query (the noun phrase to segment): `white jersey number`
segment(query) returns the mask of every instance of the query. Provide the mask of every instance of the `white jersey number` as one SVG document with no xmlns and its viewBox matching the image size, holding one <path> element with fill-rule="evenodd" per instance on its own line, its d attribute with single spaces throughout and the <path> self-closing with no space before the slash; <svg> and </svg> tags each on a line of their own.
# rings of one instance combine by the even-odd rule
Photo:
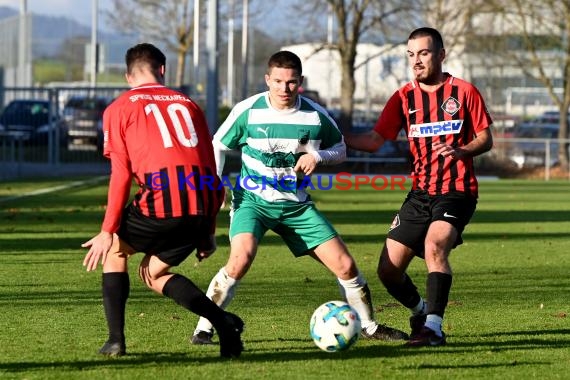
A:
<svg viewBox="0 0 570 380">
<path fill-rule="evenodd" d="M 182 105 L 177 103 L 173 103 L 167 106 L 168 115 L 176 133 L 176 137 L 181 144 L 186 147 L 195 147 L 198 143 L 198 139 L 191 116 L 188 109 Z M 156 104 L 152 103 L 145 106 L 145 111 L 147 115 L 152 113 L 155 118 L 161 134 L 165 148 L 169 148 L 173 146 L 172 137 L 169 131 L 165 120 L 160 110 Z M 185 133 L 184 126 L 190 137 L 188 139 Z"/>
</svg>

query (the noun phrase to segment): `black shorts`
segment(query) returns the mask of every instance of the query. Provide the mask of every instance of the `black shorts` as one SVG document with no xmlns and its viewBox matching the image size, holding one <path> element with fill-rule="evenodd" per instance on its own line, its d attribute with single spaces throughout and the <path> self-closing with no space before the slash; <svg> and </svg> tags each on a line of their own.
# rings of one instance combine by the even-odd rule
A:
<svg viewBox="0 0 570 380">
<path fill-rule="evenodd" d="M 411 191 L 408 194 L 393 222 L 388 233 L 388 237 L 401 243 L 414 250 L 417 256 L 423 257 L 424 251 L 424 244 L 428 229 L 430 225 L 433 221 L 443 220 L 453 225 L 456 229 L 458 233 L 457 238 L 453 246 L 454 248 L 463 242 L 461 235 L 465 227 L 469 222 L 476 208 L 477 199 L 469 195 L 462 193 L 454 192 L 436 196 L 430 196 L 424 191 Z"/>
<path fill-rule="evenodd" d="M 202 216 L 187 216 L 171 218 L 152 218 L 144 215 L 133 205 L 131 204 L 124 209 L 120 228 L 117 233 L 121 240 L 130 245 L 135 251 L 156 256 L 164 262 L 172 266 L 176 266 L 183 262 L 196 248 L 200 242 L 208 238 L 211 220 Z"/>
</svg>

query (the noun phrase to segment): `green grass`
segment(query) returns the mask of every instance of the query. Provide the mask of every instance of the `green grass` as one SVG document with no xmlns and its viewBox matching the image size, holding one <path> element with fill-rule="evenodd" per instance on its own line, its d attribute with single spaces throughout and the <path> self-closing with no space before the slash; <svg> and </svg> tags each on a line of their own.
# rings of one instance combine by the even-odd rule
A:
<svg viewBox="0 0 570 380">
<path fill-rule="evenodd" d="M 100 272 L 86 274 L 81 264 L 85 252 L 79 245 L 99 231 L 106 201 L 107 182 L 8 201 L 4 199 L 41 188 L 61 185 L 62 181 L 0 182 L 0 378 L 7 379 L 332 379 L 344 378 L 371 379 L 524 379 L 528 378 L 567 379 L 570 363 L 569 288 L 570 182 L 495 181 L 481 183 L 479 208 L 464 235 L 465 243 L 451 254 L 454 282 L 444 323 L 449 345 L 437 348 L 407 349 L 400 344 L 360 340 L 354 347 L 343 353 L 329 354 L 316 349 L 308 334 L 309 318 L 316 307 L 327 300 L 338 299 L 337 287 L 330 273 L 308 258 L 295 259 L 276 235 L 270 234 L 263 240 L 257 259 L 228 309 L 241 315 L 248 325 L 243 337 L 247 349 L 238 360 L 220 360 L 217 346 L 192 346 L 187 342 L 198 318 L 169 300 L 152 293 L 137 280 L 136 266 L 142 256 L 135 256 L 131 265 L 131 295 L 127 308 L 127 347 L 129 355 L 112 361 L 95 353 L 107 336 L 100 297 Z M 370 283 L 379 321 L 407 330 L 409 312 L 394 302 L 374 276 L 378 254 L 392 217 L 404 198 L 404 192 L 363 189 L 356 191 L 313 191 L 315 202 L 337 227 Z M 228 218 L 225 210 L 219 217 L 218 252 L 200 264 L 193 257 L 176 269 L 205 290 L 213 274 L 224 264 L 228 254 L 227 232 Z M 422 261 L 414 261 L 408 271 L 424 294 L 425 270 Z"/>
<path fill-rule="evenodd" d="M 45 84 L 51 82 L 81 81 L 85 80 L 84 65 L 77 62 L 73 63 L 62 60 L 46 59 L 39 59 L 34 61 L 33 69 L 34 83 L 38 83 Z M 109 69 L 104 72 L 98 73 L 97 77 L 98 83 L 116 83 L 119 85 L 124 85 L 124 73 L 112 72 Z"/>
</svg>

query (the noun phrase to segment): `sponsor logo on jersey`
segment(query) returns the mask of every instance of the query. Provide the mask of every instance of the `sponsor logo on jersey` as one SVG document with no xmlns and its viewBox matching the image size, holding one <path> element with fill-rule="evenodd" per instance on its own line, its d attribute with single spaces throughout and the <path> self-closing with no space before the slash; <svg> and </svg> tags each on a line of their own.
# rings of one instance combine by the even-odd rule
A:
<svg viewBox="0 0 570 380">
<path fill-rule="evenodd" d="M 449 97 L 443 102 L 441 107 L 443 111 L 453 116 L 454 114 L 458 112 L 461 107 L 461 106 L 460 102 L 456 99 L 452 97 Z"/>
<path fill-rule="evenodd" d="M 400 223 L 399 214 L 396 214 L 395 218 L 393 220 L 389 229 L 390 231 L 400 226 Z"/>
<path fill-rule="evenodd" d="M 463 120 L 452 120 L 450 121 L 443 121 L 430 123 L 418 124 L 412 124 L 409 129 L 408 137 L 416 138 L 419 137 L 428 137 L 460 133 L 462 128 Z"/>
<path fill-rule="evenodd" d="M 263 133 L 267 138 L 268 136 L 268 131 L 269 127 L 267 127 L 264 129 L 260 127 L 257 127 L 256 131 Z"/>
</svg>

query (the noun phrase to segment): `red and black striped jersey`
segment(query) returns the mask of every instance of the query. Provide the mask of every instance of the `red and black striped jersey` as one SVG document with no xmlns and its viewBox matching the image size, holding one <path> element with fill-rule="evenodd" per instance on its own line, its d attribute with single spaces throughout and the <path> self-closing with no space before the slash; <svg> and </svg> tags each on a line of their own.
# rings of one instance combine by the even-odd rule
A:
<svg viewBox="0 0 570 380">
<path fill-rule="evenodd" d="M 481 95 L 474 85 L 445 73 L 446 79 L 443 85 L 433 92 L 423 91 L 415 80 L 397 90 L 388 101 L 373 129 L 385 139 L 395 140 L 401 130 L 405 130 L 413 159 L 412 166 L 413 190 L 426 190 L 431 196 L 453 192 L 463 192 L 478 197 L 478 185 L 474 170 L 472 156 L 458 160 L 441 157 L 432 147 L 433 142 L 438 140 L 454 147 L 461 147 L 472 141 L 477 134 L 491 125 L 492 121 Z"/>
<path fill-rule="evenodd" d="M 130 193 L 130 185 L 133 178 L 139 187 L 133 201 L 136 207 L 146 216 L 157 218 L 165 218 L 192 215 L 216 216 L 223 199 L 223 188 L 216 172 L 211 136 L 202 110 L 187 96 L 159 84 L 148 84 L 131 89 L 120 96 L 105 110 L 103 120 L 104 142 L 104 156 L 111 158 L 112 168 L 111 179 L 109 187 L 109 200 L 103 225 L 105 231 L 116 232 L 120 224 L 121 213 Z"/>
</svg>

